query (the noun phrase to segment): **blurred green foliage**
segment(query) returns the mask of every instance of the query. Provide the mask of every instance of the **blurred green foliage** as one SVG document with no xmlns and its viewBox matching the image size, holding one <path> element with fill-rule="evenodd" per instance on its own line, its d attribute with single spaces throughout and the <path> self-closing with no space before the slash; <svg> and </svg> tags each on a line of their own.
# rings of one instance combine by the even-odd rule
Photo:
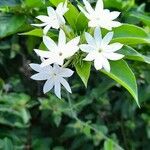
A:
<svg viewBox="0 0 150 150">
<path fill-rule="evenodd" d="M 132 24 L 129 28 L 125 27 L 125 32 L 122 33 L 124 39 L 118 36 L 116 31 L 116 37 L 120 40 L 125 41 L 132 45 L 136 41 L 137 45 L 133 45 L 132 56 L 130 47 L 125 48 L 127 55 L 130 50 L 130 57 L 127 57 L 129 65 L 132 67 L 136 77 L 139 89 L 139 101 L 141 106 L 140 110 L 128 92 L 115 82 L 101 73 L 96 73 L 94 69 L 91 72 L 89 83 L 87 88 L 83 85 L 82 80 L 86 86 L 89 73 L 88 71 L 85 78 L 82 75 L 82 69 L 76 63 L 76 70 L 80 72 L 82 82 L 75 73 L 71 80 L 71 83 L 74 94 L 70 95 L 64 92 L 64 100 L 58 100 L 53 94 L 43 95 L 42 90 L 42 83 L 33 81 L 30 78 L 32 72 L 28 64 L 34 61 L 38 62 L 32 48 L 39 47 L 41 40 L 41 29 L 34 29 L 29 25 L 35 21 L 35 16 L 45 12 L 47 6 L 54 5 L 54 0 L 50 1 L 46 0 L 1 0 L 0 3 L 0 150 L 69 150 L 119 150 L 123 149 L 128 150 L 150 150 L 150 65 L 143 62 L 150 62 L 150 13 L 150 2 L 147 0 L 105 0 L 105 7 L 114 10 L 118 10 L 122 12 L 121 21 L 128 24 Z M 85 17 L 80 14 L 73 26 L 73 30 L 78 25 L 77 33 L 83 32 L 86 22 L 80 22 L 80 20 Z M 135 32 L 135 29 L 132 25 L 137 25 L 143 29 Z M 18 35 L 23 32 L 25 32 L 33 36 Z M 56 33 L 49 33 L 51 37 L 56 38 Z M 68 22 L 72 22 L 72 16 L 68 15 Z M 136 37 L 135 41 L 128 39 L 129 34 L 133 39 Z M 76 5 L 76 0 L 71 2 Z M 94 0 L 90 2 L 94 4 Z M 131 61 L 129 59 L 139 61 Z M 73 6 L 70 3 L 70 8 Z M 138 52 L 134 51 L 135 48 Z"/>
</svg>

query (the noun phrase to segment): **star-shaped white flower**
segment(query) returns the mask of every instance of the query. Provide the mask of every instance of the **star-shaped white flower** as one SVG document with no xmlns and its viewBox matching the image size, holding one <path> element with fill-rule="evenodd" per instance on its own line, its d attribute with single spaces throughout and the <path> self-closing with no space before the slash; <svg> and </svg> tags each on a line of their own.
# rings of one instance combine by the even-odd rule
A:
<svg viewBox="0 0 150 150">
<path fill-rule="evenodd" d="M 104 9 L 104 5 L 102 0 L 99 0 L 97 1 L 95 9 L 93 9 L 89 2 L 87 0 L 83 0 L 83 1 L 85 5 L 85 9 L 84 9 L 80 6 L 78 6 L 82 13 L 87 17 L 89 21 L 88 26 L 91 27 L 99 27 L 104 28 L 108 30 L 112 30 L 113 27 L 117 27 L 121 25 L 121 23 L 117 21 L 114 21 L 114 19 L 116 19 L 120 14 L 120 12 L 116 11 L 111 12 L 107 9 Z"/>
<path fill-rule="evenodd" d="M 57 4 L 59 5 L 57 7 L 55 11 L 52 7 L 47 7 L 47 10 L 48 16 L 42 15 L 35 17 L 44 23 L 38 24 L 31 24 L 34 26 L 40 27 L 44 27 L 44 34 L 48 34 L 46 33 L 48 32 L 50 28 L 58 29 L 63 25 L 65 24 L 65 20 L 63 15 L 69 10 L 67 7 L 67 1 L 64 3 Z"/>
<path fill-rule="evenodd" d="M 63 30 L 60 30 L 59 34 L 58 43 L 57 45 L 50 37 L 46 36 L 43 37 L 43 41 L 45 45 L 48 49 L 50 51 L 46 51 L 35 49 L 35 52 L 41 57 L 46 59 L 42 62 L 41 66 L 43 66 L 41 67 L 45 66 L 55 63 L 59 65 L 63 65 L 64 64 L 64 60 L 72 56 L 79 50 L 79 46 L 78 46 L 80 39 L 80 37 L 77 37 L 73 39 L 67 43 L 66 42 L 66 36 Z"/>
<path fill-rule="evenodd" d="M 105 37 L 102 39 L 101 31 L 100 28 L 95 28 L 94 35 L 94 37 L 92 37 L 89 33 L 85 33 L 85 37 L 87 42 L 87 44 L 82 44 L 79 46 L 82 51 L 88 53 L 88 54 L 84 60 L 89 61 L 94 61 L 94 65 L 97 71 L 103 68 L 108 72 L 110 72 L 110 65 L 108 60 L 118 60 L 123 58 L 124 56 L 124 55 L 116 53 L 114 53 L 123 47 L 123 44 L 117 43 L 109 44 L 113 37 L 113 32 L 111 32 L 107 33 Z"/>
<path fill-rule="evenodd" d="M 34 75 L 30 77 L 34 80 L 42 81 L 43 80 L 47 80 L 44 85 L 43 90 L 44 94 L 45 93 L 49 92 L 53 87 L 54 89 L 54 93 L 55 93 L 57 97 L 61 99 L 61 85 L 63 85 L 66 90 L 70 93 L 72 93 L 71 90 L 71 89 L 68 83 L 64 78 L 67 78 L 73 75 L 73 71 L 70 69 L 61 67 L 56 64 L 53 65 L 53 67 L 50 65 L 45 67 L 41 67 L 41 65 L 33 63 L 32 64 L 31 62 L 30 67 L 37 72 L 39 72 Z"/>
</svg>

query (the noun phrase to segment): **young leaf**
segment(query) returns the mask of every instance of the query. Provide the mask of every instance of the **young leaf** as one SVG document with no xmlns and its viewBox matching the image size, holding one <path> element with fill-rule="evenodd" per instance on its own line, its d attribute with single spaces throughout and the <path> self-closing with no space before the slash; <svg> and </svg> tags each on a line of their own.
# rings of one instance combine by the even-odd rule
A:
<svg viewBox="0 0 150 150">
<path fill-rule="evenodd" d="M 111 67 L 111 72 L 107 72 L 103 70 L 100 71 L 107 75 L 111 78 L 118 82 L 120 84 L 129 91 L 130 94 L 132 95 L 136 102 L 139 107 L 140 107 L 138 99 L 138 95 L 137 86 L 136 79 L 133 72 L 132 71 L 129 67 L 127 63 L 125 61 L 121 60 L 117 61 L 113 62 L 113 61 L 110 63 Z"/>
<path fill-rule="evenodd" d="M 148 34 L 147 34 L 145 30 L 139 27 L 134 25 L 125 24 L 119 27 L 114 29 L 114 40 L 113 38 L 112 42 L 118 42 L 129 45 L 132 44 L 150 44 L 150 38 Z"/>
<path fill-rule="evenodd" d="M 86 87 L 87 87 L 88 80 L 90 76 L 91 64 L 92 63 L 83 61 L 82 64 L 79 64 L 79 63 L 75 65 L 75 68 L 78 74 Z"/>
</svg>

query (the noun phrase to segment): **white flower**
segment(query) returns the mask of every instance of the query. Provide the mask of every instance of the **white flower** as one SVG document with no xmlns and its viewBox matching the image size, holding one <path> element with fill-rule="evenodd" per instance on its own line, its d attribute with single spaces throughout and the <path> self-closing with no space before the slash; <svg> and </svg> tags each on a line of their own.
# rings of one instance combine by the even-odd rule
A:
<svg viewBox="0 0 150 150">
<path fill-rule="evenodd" d="M 63 85 L 66 90 L 71 93 L 71 89 L 68 83 L 64 78 L 67 78 L 73 75 L 73 71 L 67 68 L 65 68 L 61 67 L 56 64 L 53 65 L 53 68 L 51 65 L 44 67 L 42 67 L 38 64 L 31 63 L 30 66 L 31 68 L 37 72 L 38 72 L 38 73 L 30 77 L 34 80 L 42 81 L 43 80 L 47 80 L 44 85 L 43 90 L 44 93 L 46 93 L 52 89 L 53 87 L 54 89 L 54 93 L 55 93 L 57 97 L 61 99 L 61 85 Z"/>
<path fill-rule="evenodd" d="M 44 23 L 38 24 L 31 24 L 34 26 L 40 27 L 44 27 L 44 34 L 48 34 L 46 33 L 48 32 L 50 28 L 58 29 L 63 25 L 65 24 L 65 20 L 63 16 L 68 10 L 67 5 L 67 1 L 63 4 L 64 3 L 60 3 L 57 7 L 55 11 L 52 7 L 47 7 L 47 10 L 48 16 L 42 15 L 35 17 Z"/>
<path fill-rule="evenodd" d="M 120 12 L 116 11 L 111 12 L 107 9 L 104 9 L 103 1 L 102 0 L 98 0 L 96 4 L 95 10 L 91 7 L 90 3 L 86 0 L 83 0 L 83 1 L 85 5 L 85 9 L 87 10 L 85 10 L 80 6 L 78 6 L 79 8 L 89 20 L 89 24 L 88 22 L 89 27 L 99 27 L 104 28 L 108 30 L 112 30 L 113 27 L 117 27 L 121 25 L 121 23 L 117 21 L 114 21 L 114 19 L 116 19 L 120 14 Z"/>
<path fill-rule="evenodd" d="M 50 51 L 46 51 L 35 49 L 35 51 L 40 57 L 45 58 L 45 62 L 44 60 L 41 65 L 42 67 L 45 66 L 55 63 L 59 65 L 63 65 L 65 59 L 70 57 L 74 55 L 79 49 L 79 46 L 78 46 L 80 39 L 80 37 L 77 37 L 73 39 L 67 43 L 66 42 L 66 36 L 63 30 L 60 30 L 59 35 L 58 42 L 58 46 L 50 37 L 46 36 L 43 37 L 43 41 L 45 45 L 48 49 Z"/>
<path fill-rule="evenodd" d="M 124 56 L 124 55 L 116 53 L 115 52 L 123 47 L 123 45 L 119 43 L 117 43 L 109 44 L 113 37 L 113 32 L 106 33 L 108 34 L 102 39 L 101 31 L 100 28 L 95 28 L 94 37 L 92 37 L 89 33 L 85 33 L 86 40 L 88 44 L 82 44 L 79 46 L 82 51 L 88 53 L 88 54 L 84 60 L 89 61 L 93 61 L 94 59 L 94 65 L 97 70 L 99 70 L 103 68 L 108 72 L 110 72 L 110 65 L 108 60 L 118 60 L 123 58 Z"/>
</svg>

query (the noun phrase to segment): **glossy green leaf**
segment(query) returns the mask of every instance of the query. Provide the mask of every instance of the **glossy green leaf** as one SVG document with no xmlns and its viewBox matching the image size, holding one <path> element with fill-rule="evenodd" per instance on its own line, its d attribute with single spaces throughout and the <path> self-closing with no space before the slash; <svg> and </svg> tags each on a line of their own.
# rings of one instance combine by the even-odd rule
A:
<svg viewBox="0 0 150 150">
<path fill-rule="evenodd" d="M 147 34 L 145 30 L 139 27 L 134 25 L 125 24 L 121 26 L 117 28 L 116 28 L 112 31 L 114 31 L 114 37 L 112 41 L 113 42 L 118 42 L 129 45 L 132 44 L 150 44 L 150 38 L 148 34 Z"/>
<path fill-rule="evenodd" d="M 117 51 L 120 53 L 126 56 L 124 57 L 131 60 L 132 60 L 144 62 L 150 64 L 150 57 L 145 56 L 141 54 L 131 47 L 129 46 L 124 46 L 121 50 Z"/>
<path fill-rule="evenodd" d="M 21 27 L 22 26 L 24 25 L 25 21 L 25 20 L 24 16 L 20 16 L 8 15 L 0 15 L 0 38 L 2 38 L 10 35 L 13 34 L 17 33 Z"/>
<path fill-rule="evenodd" d="M 84 17 L 86 16 L 82 14 L 84 13 L 80 13 L 77 18 L 76 23 L 76 29 L 79 34 L 87 29 L 88 25 L 88 21 L 86 17 Z"/>
<path fill-rule="evenodd" d="M 111 71 L 109 72 L 107 72 L 103 70 L 100 71 L 107 75 L 111 78 L 118 82 L 120 84 L 129 91 L 130 94 L 132 95 L 136 102 L 138 106 L 140 106 L 138 100 L 138 93 L 136 79 L 133 72 L 132 71 L 129 67 L 127 63 L 125 61 L 121 60 L 117 61 L 113 61 L 110 63 L 111 67 Z"/>
<path fill-rule="evenodd" d="M 77 17 L 79 16 L 79 12 L 75 6 L 70 3 L 68 5 L 69 10 L 66 12 L 65 17 L 70 26 L 71 26 L 75 31 L 77 27 L 76 26 Z"/>
<path fill-rule="evenodd" d="M 112 141 L 110 140 L 106 140 L 104 143 L 104 150 L 115 150 L 114 147 L 114 145 Z"/>
<path fill-rule="evenodd" d="M 79 64 L 79 63 L 75 65 L 76 70 L 81 79 L 86 87 L 87 87 L 88 80 L 90 76 L 91 64 L 91 63 L 83 61 L 82 64 Z"/>
<path fill-rule="evenodd" d="M 149 26 L 150 26 L 150 17 L 149 16 L 145 14 L 142 14 L 138 13 L 137 15 L 137 11 L 136 13 L 133 13 L 129 16 L 134 17 L 138 19 L 144 23 L 145 24 Z"/>
<path fill-rule="evenodd" d="M 55 6 L 57 6 L 59 3 L 64 2 L 66 1 L 64 0 L 50 0 L 51 3 Z"/>
</svg>

